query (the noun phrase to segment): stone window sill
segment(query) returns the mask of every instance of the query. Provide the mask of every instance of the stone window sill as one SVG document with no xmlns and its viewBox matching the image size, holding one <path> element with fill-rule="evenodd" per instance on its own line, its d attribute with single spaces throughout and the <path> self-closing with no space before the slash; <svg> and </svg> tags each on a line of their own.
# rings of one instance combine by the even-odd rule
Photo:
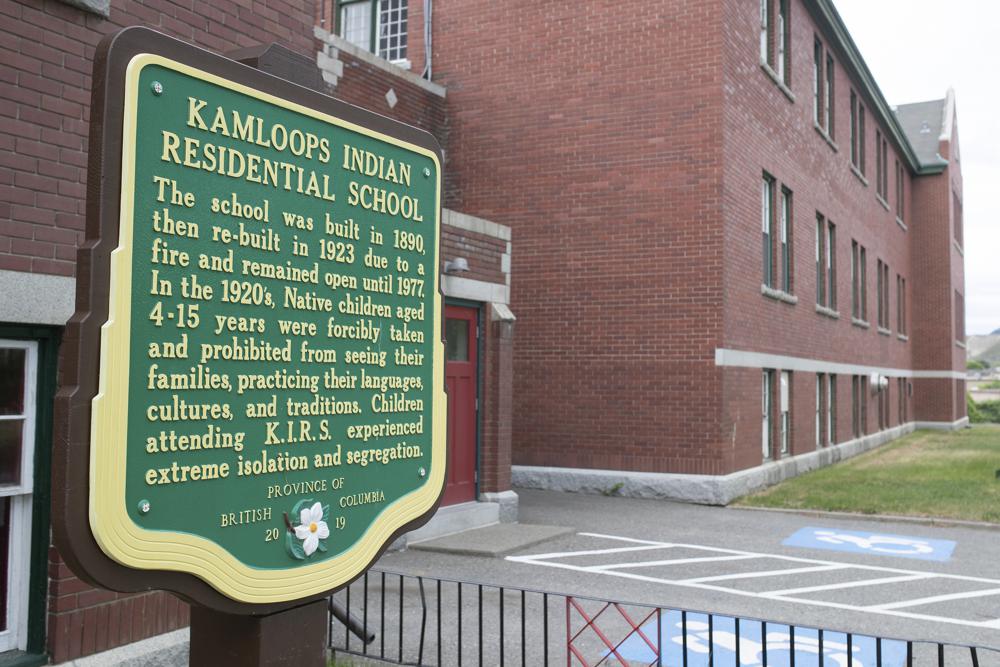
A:
<svg viewBox="0 0 1000 667">
<path fill-rule="evenodd" d="M 891 336 L 892 333 L 891 330 L 885 328 L 878 325 L 877 330 L 880 335 L 887 336 Z"/>
<path fill-rule="evenodd" d="M 761 64 L 761 68 L 772 81 L 777 86 L 790 102 L 794 103 L 796 100 L 795 96 L 778 74 L 766 62 L 762 61 Z"/>
<path fill-rule="evenodd" d="M 956 346 L 964 350 L 967 349 L 967 345 L 963 342 L 959 341 L 955 341 Z"/>
<path fill-rule="evenodd" d="M 816 312 L 827 317 L 834 319 L 840 319 L 840 315 L 839 311 L 834 310 L 820 304 L 816 304 L 815 308 Z"/>
<path fill-rule="evenodd" d="M 761 293 L 766 297 L 790 304 L 797 304 L 798 300 L 797 296 L 788 293 L 782 290 L 770 287 L 763 284 L 761 286 Z"/>
<path fill-rule="evenodd" d="M 814 120 L 814 128 L 819 135 L 824 139 L 834 152 L 839 152 L 839 148 L 838 146 L 828 132 L 817 123 Z"/>
<path fill-rule="evenodd" d="M 904 231 L 905 231 L 909 230 L 907 226 L 901 218 L 897 217 L 895 219 L 896 224 Z"/>
<path fill-rule="evenodd" d="M 870 329 L 870 323 L 865 320 L 853 317 L 852 318 L 852 325 L 862 328 L 866 329 Z"/>
<path fill-rule="evenodd" d="M 959 245 L 957 241 L 953 240 L 952 242 L 954 247 L 959 254 L 964 257 L 964 252 L 963 248 Z"/>
<path fill-rule="evenodd" d="M 869 181 L 860 170 L 856 166 L 852 164 L 850 168 L 853 174 L 867 187 L 869 186 Z"/>
<path fill-rule="evenodd" d="M 891 209 L 888 203 L 880 194 L 876 193 L 876 199 L 886 211 L 890 211 Z"/>
<path fill-rule="evenodd" d="M 901 334 L 897 334 L 897 339 L 903 342 L 907 342 L 909 339 L 907 335 L 900 333 Z"/>
</svg>

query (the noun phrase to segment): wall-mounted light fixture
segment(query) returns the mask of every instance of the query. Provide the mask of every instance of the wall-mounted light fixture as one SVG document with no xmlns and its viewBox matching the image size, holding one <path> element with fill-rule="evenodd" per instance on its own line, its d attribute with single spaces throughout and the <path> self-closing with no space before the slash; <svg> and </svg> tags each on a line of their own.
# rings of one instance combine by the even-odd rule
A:
<svg viewBox="0 0 1000 667">
<path fill-rule="evenodd" d="M 466 272 L 470 271 L 468 260 L 463 257 L 456 257 L 452 260 L 445 262 L 443 273 L 448 275 Z"/>
</svg>

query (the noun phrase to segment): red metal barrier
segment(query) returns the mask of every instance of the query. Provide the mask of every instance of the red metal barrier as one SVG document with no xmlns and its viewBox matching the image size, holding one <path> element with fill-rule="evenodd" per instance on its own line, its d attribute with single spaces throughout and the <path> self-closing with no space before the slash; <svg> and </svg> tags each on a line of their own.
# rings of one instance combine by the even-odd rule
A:
<svg viewBox="0 0 1000 667">
<path fill-rule="evenodd" d="M 637 623 L 631 617 L 621 604 L 613 602 L 606 602 L 595 615 L 590 616 L 574 597 L 566 596 L 567 647 L 567 667 L 573 667 L 575 658 L 584 667 L 598 667 L 614 656 L 623 667 L 629 667 L 631 663 L 622 656 L 618 650 L 621 645 L 634 635 L 640 637 L 650 649 L 654 657 L 649 666 L 660 664 L 659 636 L 654 643 L 643 631 L 642 626 L 655 617 L 657 629 L 661 628 L 660 609 L 656 608 Z M 611 622 L 605 621 L 605 630 L 599 625 L 602 615 L 611 608 L 618 612 L 618 617 L 612 615 L 612 621 L 624 620 L 627 625 L 624 636 L 616 641 L 609 638 Z M 580 645 L 582 640 L 589 637 L 589 633 L 584 634 L 589 629 L 600 641 L 604 648 L 599 656 L 589 656 L 594 662 L 588 662 L 587 648 Z M 583 626 L 573 633 L 573 614 L 574 610 L 584 622 Z"/>
</svg>

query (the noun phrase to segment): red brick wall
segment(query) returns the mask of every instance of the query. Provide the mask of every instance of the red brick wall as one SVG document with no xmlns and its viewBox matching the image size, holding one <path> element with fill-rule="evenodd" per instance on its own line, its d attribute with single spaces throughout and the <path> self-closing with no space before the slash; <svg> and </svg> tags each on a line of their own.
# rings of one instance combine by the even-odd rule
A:
<svg viewBox="0 0 1000 667">
<path fill-rule="evenodd" d="M 329 89 L 330 94 L 342 100 L 425 130 L 433 134 L 444 145 L 447 140 L 446 111 L 446 99 L 415 84 L 356 57 L 342 49 L 337 56 L 343 64 L 343 75 L 334 87 Z M 391 88 L 399 99 L 395 107 L 390 107 L 385 96 Z M 411 39 L 413 30 L 411 26 Z"/>
<path fill-rule="evenodd" d="M 790 100 L 759 64 L 759 5 L 731 0 L 725 3 L 725 98 L 724 167 L 725 287 L 724 346 L 728 348 L 879 367 L 945 370 L 964 368 L 948 354 L 931 359 L 917 351 L 949 341 L 952 308 L 939 296 L 933 309 L 927 307 L 927 290 L 947 291 L 961 273 L 961 261 L 950 248 L 947 209 L 932 200 L 933 183 L 949 177 L 917 177 L 906 173 L 905 230 L 897 222 L 895 161 L 903 162 L 899 148 L 889 139 L 887 209 L 876 198 L 876 132 L 892 136 L 871 111 L 876 105 L 864 96 L 860 84 L 849 77 L 845 61 L 828 36 L 820 32 L 802 2 L 791 1 L 791 90 L 796 100 Z M 782 184 L 793 191 L 793 292 L 799 299 L 795 305 L 762 296 L 761 179 L 765 170 L 776 179 L 775 209 Z M 760 464 L 760 371 L 726 369 L 724 426 L 733 431 L 733 470 Z M 815 253 L 817 211 L 836 225 L 837 320 L 817 313 Z M 834 147 L 815 129 L 813 119 L 813 44 L 816 35 L 834 55 Z M 792 454 L 815 450 L 815 373 L 797 372 L 794 377 Z M 855 239 L 867 249 L 868 329 L 851 324 L 851 242 Z M 853 87 L 866 107 L 866 183 L 851 170 L 850 95 Z M 915 383 L 916 405 L 910 404 L 910 419 L 952 421 L 962 415 L 931 409 L 931 404 L 952 403 L 953 390 L 938 391 L 932 382 Z M 837 441 L 851 440 L 851 375 L 840 375 L 837 390 Z M 877 265 L 879 258 L 889 264 L 889 336 L 877 332 Z M 908 342 L 898 337 L 896 274 L 907 279 Z M 893 377 L 889 386 L 890 425 L 899 424 L 898 388 Z M 870 433 L 878 428 L 877 395 L 867 395 Z"/>
<path fill-rule="evenodd" d="M 189 623 L 189 607 L 170 594 L 159 592 L 134 595 L 126 595 L 92 587 L 75 577 L 53 548 L 50 552 L 49 643 L 52 662 L 57 663 L 108 649 L 185 626 Z"/>
<path fill-rule="evenodd" d="M 507 252 L 507 241 L 486 235 L 443 224 L 440 253 L 442 270 L 445 262 L 458 257 L 465 257 L 469 263 L 469 272 L 460 275 L 464 278 L 500 284 L 506 284 L 506 275 L 502 270 L 502 255 Z"/>
<path fill-rule="evenodd" d="M 710 364 L 719 336 L 721 294 L 720 191 L 719 147 L 721 143 L 721 36 L 718 10 L 710 3 L 558 3 L 439 0 L 434 5 L 434 79 L 448 88 L 449 123 L 447 203 L 453 208 L 511 226 L 516 246 L 512 262 L 512 308 L 518 319 L 514 369 L 514 463 L 720 473 L 719 433 L 704 425 L 717 421 L 719 375 Z"/>
<path fill-rule="evenodd" d="M 146 25 L 214 51 L 223 52 L 260 43 L 279 42 L 310 57 L 314 54 L 313 3 L 307 0 L 226 0 L 197 4 L 187 0 L 114 0 L 108 20 L 53 0 L 31 1 L 10 0 L 0 4 L 0 47 L 5 53 L 5 65 L 0 70 L 0 269 L 74 276 L 77 246 L 83 238 L 91 71 L 95 47 L 104 35 L 127 25 Z M 48 647 L 54 662 L 65 661 L 184 626 L 188 621 L 188 607 L 169 594 L 155 593 L 127 596 L 93 588 L 74 577 L 53 548 L 50 552 Z"/>
<path fill-rule="evenodd" d="M 312 34 L 313 6 L 311 0 L 231 0 L 196 5 L 189 0 L 113 1 L 109 20 L 53 0 L 35 1 L 10 0 L 0 4 L 0 46 L 6 54 L 5 65 L 0 71 L 0 269 L 74 276 L 76 247 L 83 233 L 91 70 L 95 46 L 103 35 L 128 25 L 146 25 L 219 53 L 261 43 L 279 42 L 310 57 L 314 51 Z"/>
</svg>

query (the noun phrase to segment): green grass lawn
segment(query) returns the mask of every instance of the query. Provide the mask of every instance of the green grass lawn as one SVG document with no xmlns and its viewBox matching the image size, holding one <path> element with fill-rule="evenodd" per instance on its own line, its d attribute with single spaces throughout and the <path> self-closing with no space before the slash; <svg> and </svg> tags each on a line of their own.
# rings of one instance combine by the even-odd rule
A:
<svg viewBox="0 0 1000 667">
<path fill-rule="evenodd" d="M 995 475 L 1000 466 L 1000 425 L 978 425 L 954 432 L 918 431 L 881 448 L 835 465 L 803 475 L 737 501 L 737 505 L 764 507 L 949 518 L 1000 523 L 1000 482 Z"/>
</svg>

